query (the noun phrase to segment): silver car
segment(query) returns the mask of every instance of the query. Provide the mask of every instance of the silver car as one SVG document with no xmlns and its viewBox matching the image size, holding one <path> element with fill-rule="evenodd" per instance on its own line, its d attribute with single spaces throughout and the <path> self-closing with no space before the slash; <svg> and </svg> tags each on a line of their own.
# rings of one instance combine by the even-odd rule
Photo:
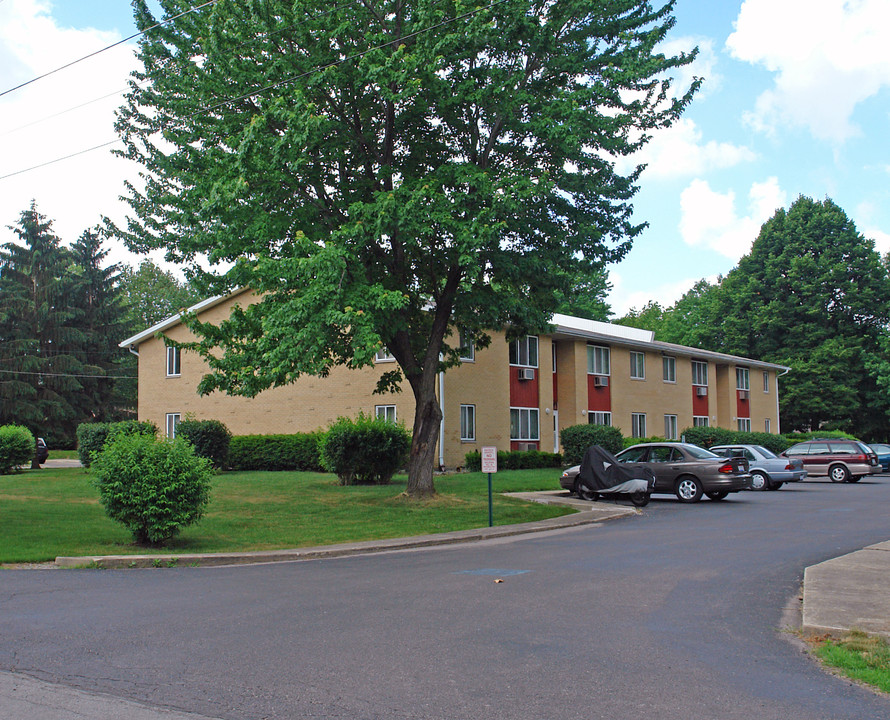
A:
<svg viewBox="0 0 890 720">
<path fill-rule="evenodd" d="M 799 482 L 807 477 L 807 472 L 803 467 L 802 461 L 797 458 L 784 458 L 778 456 L 767 448 L 759 445 L 738 444 L 713 446 L 709 450 L 724 457 L 743 457 L 748 459 L 750 468 L 752 490 L 778 490 L 785 482 Z"/>
</svg>

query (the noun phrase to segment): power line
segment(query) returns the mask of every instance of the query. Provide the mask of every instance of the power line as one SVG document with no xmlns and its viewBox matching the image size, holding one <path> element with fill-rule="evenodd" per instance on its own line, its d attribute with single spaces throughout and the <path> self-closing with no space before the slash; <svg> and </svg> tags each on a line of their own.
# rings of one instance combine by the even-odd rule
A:
<svg viewBox="0 0 890 720">
<path fill-rule="evenodd" d="M 171 22 L 186 15 L 218 2 L 218 0 L 210 0 L 167 19 L 150 27 L 143 31 L 135 33 L 119 41 L 70 62 L 4 91 L 0 92 L 1 97 L 77 64 L 85 60 L 100 54 L 140 36 L 148 32 Z"/>
<path fill-rule="evenodd" d="M 496 0 L 490 4 L 408 34 L 365 50 L 288 78 L 243 95 L 228 98 L 215 105 L 203 107 L 191 114 L 185 117 L 180 121 L 187 121 L 203 113 L 212 112 L 230 103 L 254 97 L 273 89 L 340 65 L 363 56 L 369 53 L 420 35 L 469 17 L 507 2 L 509 0 Z M 121 142 L 120 137 L 101 144 L 1 176 L 0 181 L 44 167 Z"/>
<path fill-rule="evenodd" d="M 44 377 L 77 378 L 104 379 L 138 379 L 138 376 L 119 376 L 103 375 L 81 374 L 50 373 L 46 372 L 33 372 L 9 370 L 0 370 L 0 373 Z"/>
</svg>

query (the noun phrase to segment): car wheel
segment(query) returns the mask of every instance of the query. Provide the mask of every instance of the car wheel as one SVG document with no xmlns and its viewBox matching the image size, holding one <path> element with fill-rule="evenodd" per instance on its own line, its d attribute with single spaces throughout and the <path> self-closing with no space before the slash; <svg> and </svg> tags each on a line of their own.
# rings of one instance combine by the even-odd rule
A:
<svg viewBox="0 0 890 720">
<path fill-rule="evenodd" d="M 704 493 L 708 498 L 713 501 L 722 501 L 730 494 L 726 491 L 716 491 L 714 492 L 710 492 Z"/>
<path fill-rule="evenodd" d="M 633 505 L 637 507 L 644 507 L 649 503 L 650 499 L 650 493 L 641 491 L 630 494 L 630 499 Z"/>
<path fill-rule="evenodd" d="M 690 503 L 697 502 L 701 499 L 703 492 L 702 486 L 699 480 L 694 476 L 686 475 L 679 478 L 676 485 L 675 492 L 678 498 L 681 502 Z"/>
<path fill-rule="evenodd" d="M 751 480 L 752 490 L 759 491 L 763 491 L 771 489 L 771 485 L 770 480 L 766 473 L 759 471 L 751 471 Z"/>
<path fill-rule="evenodd" d="M 584 485 L 583 485 L 579 477 L 575 483 L 575 494 L 581 499 L 590 501 L 598 499 L 598 495 Z"/>
<path fill-rule="evenodd" d="M 774 482 L 769 485 L 769 490 L 770 490 L 774 491 L 779 489 L 783 486 L 784 482 Z"/>
<path fill-rule="evenodd" d="M 828 472 L 830 480 L 835 483 L 848 482 L 850 478 L 849 470 L 844 465 L 834 465 L 830 467 Z"/>
<path fill-rule="evenodd" d="M 859 480 L 863 477 L 861 476 L 851 476 L 848 481 L 848 482 L 853 483 L 859 482 Z"/>
</svg>

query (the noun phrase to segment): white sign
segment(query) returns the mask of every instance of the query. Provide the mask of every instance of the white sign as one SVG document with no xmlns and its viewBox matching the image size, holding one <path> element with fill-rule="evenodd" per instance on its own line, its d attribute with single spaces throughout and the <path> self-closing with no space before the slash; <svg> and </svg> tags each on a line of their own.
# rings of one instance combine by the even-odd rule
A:
<svg viewBox="0 0 890 720">
<path fill-rule="evenodd" d="M 482 461 L 482 465 L 481 469 L 483 473 L 497 473 L 497 447 L 483 447 L 481 451 Z"/>
</svg>

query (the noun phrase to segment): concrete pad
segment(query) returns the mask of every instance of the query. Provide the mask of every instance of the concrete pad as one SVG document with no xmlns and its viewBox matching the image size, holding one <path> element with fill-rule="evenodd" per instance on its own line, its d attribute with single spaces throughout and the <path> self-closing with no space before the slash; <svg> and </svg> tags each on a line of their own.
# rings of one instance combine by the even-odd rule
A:
<svg viewBox="0 0 890 720">
<path fill-rule="evenodd" d="M 890 540 L 807 568 L 804 575 L 802 628 L 816 632 L 843 632 L 855 629 L 890 637 Z"/>
<path fill-rule="evenodd" d="M 0 672 L 0 706 L 3 717 L 18 720 L 120 720 L 124 718 L 128 720 L 216 720 L 206 716 L 149 706 L 105 694 L 93 693 L 59 684 L 42 681 L 18 673 Z"/>
</svg>

